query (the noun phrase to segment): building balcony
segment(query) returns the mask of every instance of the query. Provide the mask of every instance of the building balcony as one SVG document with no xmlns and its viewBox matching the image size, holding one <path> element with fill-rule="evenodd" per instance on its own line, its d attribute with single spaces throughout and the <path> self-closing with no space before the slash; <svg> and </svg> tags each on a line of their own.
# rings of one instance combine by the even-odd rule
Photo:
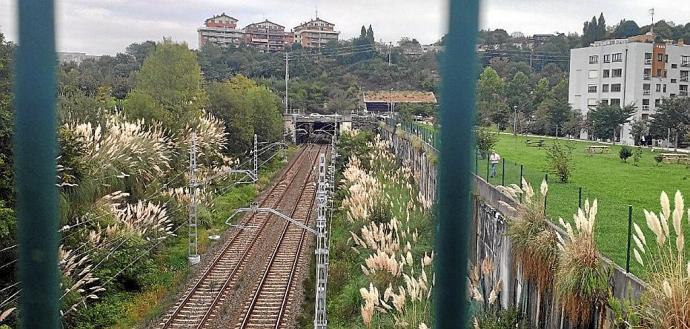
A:
<svg viewBox="0 0 690 329">
<path fill-rule="evenodd" d="M 643 79 L 644 80 L 650 80 L 651 78 L 652 77 L 648 74 L 644 74 Z"/>
<path fill-rule="evenodd" d="M 651 94 L 650 90 L 643 90 L 643 95 L 650 95 Z"/>
<path fill-rule="evenodd" d="M 688 82 L 689 78 L 688 80 L 688 76 L 684 76 L 680 77 L 679 81 L 684 82 Z"/>
<path fill-rule="evenodd" d="M 649 111 L 650 107 L 650 105 L 642 105 L 642 111 Z"/>
<path fill-rule="evenodd" d="M 679 92 L 679 96 L 688 96 L 688 91 L 686 90 L 682 90 Z"/>
<path fill-rule="evenodd" d="M 682 67 L 690 67 L 690 62 L 683 62 L 679 65 Z"/>
<path fill-rule="evenodd" d="M 647 65 L 651 65 L 652 63 L 652 59 L 645 59 L 644 64 Z"/>
</svg>

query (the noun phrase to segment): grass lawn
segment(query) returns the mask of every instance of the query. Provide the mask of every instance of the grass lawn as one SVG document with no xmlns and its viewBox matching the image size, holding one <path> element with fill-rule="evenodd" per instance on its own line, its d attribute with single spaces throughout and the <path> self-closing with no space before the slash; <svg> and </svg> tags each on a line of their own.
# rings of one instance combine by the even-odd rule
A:
<svg viewBox="0 0 690 329">
<path fill-rule="evenodd" d="M 633 206 L 633 220 L 644 229 L 646 226 L 643 209 L 660 211 L 659 198 L 661 191 L 667 191 L 672 202 L 675 191 L 680 190 L 686 198 L 690 198 L 690 169 L 683 164 L 662 164 L 657 166 L 654 160 L 656 153 L 652 153 L 650 149 L 644 149 L 643 154 L 638 166 L 634 166 L 632 156 L 625 164 L 618 155 L 621 146 L 611 146 L 608 154 L 589 155 L 585 150 L 592 142 L 559 139 L 559 141 L 573 146 L 574 171 L 569 183 L 558 183 L 555 175 L 549 174 L 549 192 L 547 202 L 547 212 L 556 222 L 559 216 L 569 220 L 578 207 L 579 188 L 582 187 L 582 199 L 598 199 L 599 208 L 596 227 L 597 239 L 600 249 L 605 255 L 624 267 L 626 260 L 628 205 Z M 506 160 L 505 175 L 505 185 L 519 183 L 520 171 L 520 164 L 524 165 L 524 177 L 537 189 L 546 171 L 545 148 L 553 143 L 554 139 L 545 138 L 545 147 L 527 147 L 524 140 L 530 137 L 506 135 L 501 134 L 495 150 Z M 479 160 L 477 173 L 486 178 L 487 167 L 486 160 Z M 502 183 L 502 167 L 499 163 L 498 177 L 490 178 L 490 182 L 497 185 Z M 643 274 L 635 261 L 631 259 L 631 271 L 636 274 Z M 653 235 L 648 229 L 645 233 L 649 240 Z"/>
</svg>

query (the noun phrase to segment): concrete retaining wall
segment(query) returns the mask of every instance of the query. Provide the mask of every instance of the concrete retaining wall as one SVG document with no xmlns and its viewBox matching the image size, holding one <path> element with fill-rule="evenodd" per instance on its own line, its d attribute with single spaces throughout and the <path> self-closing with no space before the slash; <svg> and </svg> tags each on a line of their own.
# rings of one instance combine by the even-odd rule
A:
<svg viewBox="0 0 690 329">
<path fill-rule="evenodd" d="M 470 261 L 474 264 L 478 264 L 487 257 L 493 261 L 495 268 L 491 282 L 503 281 L 503 291 L 500 297 L 500 304 L 505 308 L 513 306 L 519 308 L 537 328 L 559 329 L 564 328 L 575 328 L 561 312 L 561 307 L 551 288 L 544 292 L 539 292 L 533 283 L 525 282 L 520 274 L 520 266 L 513 261 L 511 240 L 505 236 L 508 218 L 514 217 L 515 202 L 495 187 L 475 175 L 474 184 L 472 227 Z M 416 137 L 391 127 L 386 126 L 381 129 L 382 138 L 389 140 L 398 159 L 411 165 L 421 193 L 432 202 L 436 199 L 436 168 L 437 150 Z M 608 259 L 601 258 L 611 269 L 610 289 L 615 297 L 622 298 L 628 296 L 638 297 L 644 288 L 644 283 Z M 612 317 L 611 311 L 607 309 L 605 317 L 598 313 L 594 314 L 595 324 L 594 328 L 613 328 L 611 321 Z M 561 228 L 552 224 L 553 228 L 565 235 Z"/>
</svg>

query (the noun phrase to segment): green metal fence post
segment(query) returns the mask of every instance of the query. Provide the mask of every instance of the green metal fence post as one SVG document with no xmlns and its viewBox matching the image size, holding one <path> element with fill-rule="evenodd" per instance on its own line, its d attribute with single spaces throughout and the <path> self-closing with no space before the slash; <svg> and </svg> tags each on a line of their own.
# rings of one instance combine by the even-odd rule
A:
<svg viewBox="0 0 690 329">
<path fill-rule="evenodd" d="M 435 264 L 437 287 L 443 287 L 435 292 L 435 328 L 444 329 L 466 327 L 469 310 L 466 291 L 470 226 L 472 228 L 471 211 L 471 160 L 467 155 L 471 153 L 474 143 L 473 124 L 475 101 L 476 71 L 476 36 L 478 28 L 479 0 L 458 0 L 449 2 L 449 31 L 446 37 L 446 46 L 441 65 L 442 81 L 441 92 L 440 121 L 442 127 L 453 127 L 449 129 L 441 129 L 441 140 L 440 147 L 438 208 L 438 221 L 435 229 L 438 258 Z"/>
<path fill-rule="evenodd" d="M 627 243 L 626 264 L 626 273 L 630 273 L 630 256 L 631 246 L 632 224 L 632 215 L 633 209 L 632 205 L 628 205 L 628 228 Z"/>
<path fill-rule="evenodd" d="M 486 178 L 487 182 L 490 182 L 490 155 L 487 154 L 486 159 Z"/>
<path fill-rule="evenodd" d="M 57 257 L 58 241 L 57 237 L 58 223 L 58 193 L 55 185 L 57 148 L 56 141 L 56 116 L 55 109 L 56 79 L 55 70 L 56 64 L 54 22 L 54 0 L 39 1 L 18 1 L 18 46 L 15 56 L 15 132 L 14 145 L 19 255 L 18 272 L 22 290 L 20 295 L 21 327 L 35 329 L 58 328 L 58 266 Z"/>
<path fill-rule="evenodd" d="M 523 175 L 524 165 L 521 164 L 520 167 L 520 175 L 519 184 L 521 191 L 523 187 Z M 522 202 L 523 197 L 523 193 L 520 193 L 520 202 Z"/>
<path fill-rule="evenodd" d="M 504 186 L 505 186 L 505 163 L 506 161 L 504 157 L 502 160 L 502 174 L 501 185 Z"/>
</svg>

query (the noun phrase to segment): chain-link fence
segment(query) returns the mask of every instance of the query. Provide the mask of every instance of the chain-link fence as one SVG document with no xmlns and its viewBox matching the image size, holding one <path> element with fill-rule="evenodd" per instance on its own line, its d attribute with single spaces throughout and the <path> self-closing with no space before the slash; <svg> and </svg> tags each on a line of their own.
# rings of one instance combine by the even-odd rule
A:
<svg viewBox="0 0 690 329">
<path fill-rule="evenodd" d="M 598 213 L 597 218 L 606 218 L 607 220 L 598 220 L 595 232 L 599 247 L 602 254 L 633 274 L 643 274 L 641 266 L 633 260 L 630 239 L 632 232 L 632 224 L 636 223 L 641 227 L 646 227 L 644 217 L 639 210 L 633 212 L 632 206 L 618 200 L 607 198 L 602 199 L 586 188 L 573 184 L 557 182 L 557 176 L 549 177 L 548 173 L 503 158 L 492 163 L 489 155 L 476 151 L 473 155 L 474 168 L 473 173 L 495 186 L 509 186 L 513 184 L 522 187 L 523 180 L 532 185 L 535 193 L 539 193 L 539 189 L 543 179 L 548 182 L 549 191 L 545 202 L 546 215 L 555 222 L 560 218 L 571 221 L 578 208 L 582 208 L 588 199 L 591 203 L 597 198 L 598 206 Z M 439 143 L 438 132 L 433 126 L 417 123 L 402 123 L 397 127 L 415 136 L 438 149 Z M 386 123 L 396 125 L 395 121 L 391 120 Z"/>
</svg>

